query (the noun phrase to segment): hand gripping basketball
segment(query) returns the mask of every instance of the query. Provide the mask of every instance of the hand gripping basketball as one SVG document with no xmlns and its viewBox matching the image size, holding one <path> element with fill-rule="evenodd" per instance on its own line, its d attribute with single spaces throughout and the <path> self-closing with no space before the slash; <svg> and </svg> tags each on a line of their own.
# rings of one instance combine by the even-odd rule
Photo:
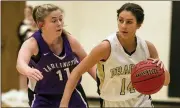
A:
<svg viewBox="0 0 180 108">
<path fill-rule="evenodd" d="M 131 79 L 133 87 L 139 92 L 143 94 L 153 94 L 159 91 L 162 87 L 164 83 L 165 78 L 165 74 L 163 73 L 165 73 L 164 68 L 163 68 L 159 65 L 156 64 L 158 63 L 154 63 L 153 60 L 149 59 L 147 60 L 145 60 L 138 63 L 133 67 L 131 75 Z"/>
</svg>

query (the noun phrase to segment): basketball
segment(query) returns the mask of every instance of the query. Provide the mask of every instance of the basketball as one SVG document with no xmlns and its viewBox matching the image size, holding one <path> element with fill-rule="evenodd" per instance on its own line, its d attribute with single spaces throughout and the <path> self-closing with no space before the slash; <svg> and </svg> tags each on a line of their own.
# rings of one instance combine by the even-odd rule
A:
<svg viewBox="0 0 180 108">
<path fill-rule="evenodd" d="M 159 91 L 162 87 L 164 83 L 165 77 L 164 70 L 160 68 L 161 67 L 156 65 L 158 64 L 154 63 L 151 63 L 154 61 L 150 60 L 146 60 L 142 61 L 138 63 L 132 68 L 131 79 L 133 87 L 139 92 L 143 94 L 147 94 L 148 95 L 153 94 Z"/>
</svg>

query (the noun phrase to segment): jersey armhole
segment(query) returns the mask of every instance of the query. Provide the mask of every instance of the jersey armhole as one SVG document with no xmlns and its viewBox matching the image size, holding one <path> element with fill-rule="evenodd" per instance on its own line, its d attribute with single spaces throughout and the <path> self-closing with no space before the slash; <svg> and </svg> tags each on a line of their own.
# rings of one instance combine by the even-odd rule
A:
<svg viewBox="0 0 180 108">
<path fill-rule="evenodd" d="M 32 55 L 31 58 L 35 63 L 38 63 L 40 61 L 41 55 L 40 46 L 37 40 L 35 39 L 37 38 L 35 38 L 32 36 L 30 37 L 34 38 L 36 41 L 37 43 L 38 48 L 38 52 L 37 55 Z"/>
<path fill-rule="evenodd" d="M 109 42 L 110 48 L 110 53 L 107 59 L 106 60 L 104 59 L 100 60 L 101 62 L 105 62 L 110 58 L 111 54 L 111 50 L 112 50 L 110 42 L 108 39 L 106 39 L 101 42 L 105 41 Z"/>
</svg>

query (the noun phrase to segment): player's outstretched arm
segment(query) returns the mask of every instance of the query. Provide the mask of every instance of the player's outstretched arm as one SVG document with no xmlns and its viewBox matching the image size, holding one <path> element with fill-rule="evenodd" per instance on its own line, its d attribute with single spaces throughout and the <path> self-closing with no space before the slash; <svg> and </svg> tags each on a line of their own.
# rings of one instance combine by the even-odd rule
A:
<svg viewBox="0 0 180 108">
<path fill-rule="evenodd" d="M 28 66 L 28 64 L 32 55 L 37 55 L 38 51 L 38 48 L 36 40 L 33 38 L 31 38 L 29 39 L 23 43 L 23 44 L 18 54 L 17 62 L 16 67 L 19 73 L 20 73 L 28 77 L 28 78 L 35 79 L 37 81 L 41 80 L 43 77 L 40 71 L 36 69 L 32 69 L 32 68 Z"/>
<path fill-rule="evenodd" d="M 93 49 L 88 56 L 85 57 L 76 68 L 75 67 L 71 73 L 66 85 L 62 99 L 60 105 L 60 107 L 68 107 L 69 101 L 73 91 L 74 91 L 75 88 L 79 80 L 83 73 L 84 73 L 90 69 L 92 67 L 99 61 L 103 59 L 106 59 L 106 57 L 108 53 L 109 52 L 106 52 L 110 50 L 110 46 L 108 42 L 106 41 L 103 42 L 99 45 L 94 48 Z"/>
</svg>

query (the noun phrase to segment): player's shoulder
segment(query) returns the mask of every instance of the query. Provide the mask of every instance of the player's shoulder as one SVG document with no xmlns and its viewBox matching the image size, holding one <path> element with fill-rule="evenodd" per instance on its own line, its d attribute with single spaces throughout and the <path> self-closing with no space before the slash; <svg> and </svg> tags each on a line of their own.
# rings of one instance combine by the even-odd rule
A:
<svg viewBox="0 0 180 108">
<path fill-rule="evenodd" d="M 74 35 L 70 34 L 67 34 L 66 36 L 70 45 L 73 50 L 76 49 L 81 46 L 77 39 L 76 39 Z"/>
<path fill-rule="evenodd" d="M 106 40 L 104 40 L 93 49 L 99 52 L 109 52 L 111 48 L 110 42 Z"/>
<path fill-rule="evenodd" d="M 99 45 L 104 48 L 106 48 L 110 47 L 110 42 L 107 40 L 103 40 Z"/>
<path fill-rule="evenodd" d="M 24 42 L 22 45 L 21 49 L 23 49 L 30 52 L 35 55 L 37 55 L 38 51 L 39 51 L 38 44 L 35 38 L 33 37 L 31 37 L 25 41 Z"/>
<path fill-rule="evenodd" d="M 38 44 L 36 39 L 35 38 L 31 36 L 31 37 L 26 40 L 25 40 L 23 44 L 24 44 L 30 47 L 37 47 Z"/>
<path fill-rule="evenodd" d="M 78 42 L 74 35 L 70 34 L 68 34 L 67 37 L 68 41 L 72 44 L 77 43 Z"/>
<path fill-rule="evenodd" d="M 71 48 L 73 52 L 76 52 L 80 50 L 81 48 L 82 50 L 82 46 L 81 45 L 75 37 L 75 36 L 67 32 L 66 31 L 65 36 L 66 36 Z"/>
<path fill-rule="evenodd" d="M 73 35 L 67 31 L 63 29 L 63 33 L 65 37 L 66 37 L 70 44 L 78 43 L 77 42 L 77 41 L 75 37 L 73 36 L 75 35 Z"/>
<path fill-rule="evenodd" d="M 151 42 L 147 40 L 145 40 L 146 43 L 149 49 L 154 48 L 155 48 L 154 44 Z"/>
</svg>

